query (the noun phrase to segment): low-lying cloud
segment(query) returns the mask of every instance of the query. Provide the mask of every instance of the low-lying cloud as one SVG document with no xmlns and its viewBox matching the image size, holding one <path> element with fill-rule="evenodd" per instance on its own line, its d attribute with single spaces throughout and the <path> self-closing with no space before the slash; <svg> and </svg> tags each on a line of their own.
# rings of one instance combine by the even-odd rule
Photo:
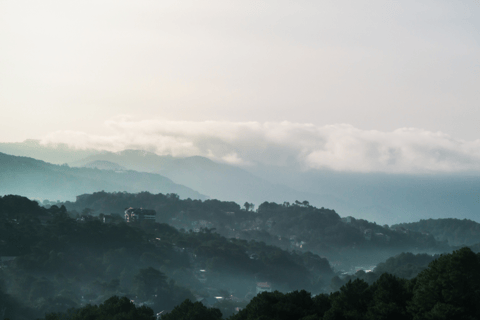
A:
<svg viewBox="0 0 480 320">
<path fill-rule="evenodd" d="M 198 155 L 208 157 L 214 160 L 244 166 L 259 164 L 276 165 L 298 165 L 305 169 L 318 169 L 327 168 L 339 171 L 409 173 L 476 171 L 480 170 L 480 140 L 470 141 L 455 139 L 444 133 L 412 128 L 403 128 L 390 132 L 384 132 L 373 130 L 362 130 L 347 124 L 341 124 L 321 126 L 310 124 L 286 122 L 246 122 L 208 121 L 202 122 L 155 120 L 133 121 L 126 119 L 108 120 L 105 124 L 113 132 L 107 136 L 92 135 L 84 132 L 61 131 L 53 132 L 44 137 L 41 143 L 48 144 L 65 143 L 75 148 L 120 151 L 126 149 L 140 149 L 150 151 L 160 155 L 169 155 L 181 157 Z"/>
</svg>

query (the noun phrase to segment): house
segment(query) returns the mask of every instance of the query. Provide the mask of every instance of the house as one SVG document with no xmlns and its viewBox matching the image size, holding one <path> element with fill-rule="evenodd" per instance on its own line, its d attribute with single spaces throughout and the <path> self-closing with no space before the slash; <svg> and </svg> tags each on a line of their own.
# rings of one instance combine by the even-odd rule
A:
<svg viewBox="0 0 480 320">
<path fill-rule="evenodd" d="M 258 282 L 256 286 L 256 293 L 258 294 L 264 292 L 272 292 L 272 290 L 270 284 L 267 282 Z"/>
<path fill-rule="evenodd" d="M 156 213 L 154 210 L 150 210 L 141 208 L 133 208 L 131 207 L 125 210 L 125 215 L 124 215 L 126 223 L 133 222 L 140 222 L 146 220 L 150 221 L 155 222 L 156 218 Z"/>
</svg>

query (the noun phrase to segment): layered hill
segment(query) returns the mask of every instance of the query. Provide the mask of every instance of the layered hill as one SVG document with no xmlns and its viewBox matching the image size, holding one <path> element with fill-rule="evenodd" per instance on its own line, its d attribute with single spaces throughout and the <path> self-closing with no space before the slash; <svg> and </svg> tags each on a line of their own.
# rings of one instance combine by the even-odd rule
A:
<svg viewBox="0 0 480 320">
<path fill-rule="evenodd" d="M 438 240 L 443 241 L 447 241 L 451 245 L 457 246 L 466 245 L 472 245 L 480 243 L 480 224 L 474 221 L 466 219 L 461 220 L 459 219 L 450 218 L 446 219 L 433 219 L 421 220 L 417 222 L 399 224 L 393 227 L 401 227 L 409 230 L 431 234 Z"/>
<path fill-rule="evenodd" d="M 179 229 L 198 231 L 204 228 L 213 228 L 220 234 L 228 238 L 261 241 L 287 250 L 310 251 L 325 257 L 332 261 L 342 261 L 341 269 L 346 269 L 359 264 L 374 264 L 404 251 L 434 253 L 443 252 L 450 247 L 436 241 L 433 236 L 414 231 L 408 232 L 403 229 L 395 229 L 352 217 L 343 218 L 332 209 L 314 207 L 307 202 L 283 203 L 264 202 L 254 211 L 249 208 L 242 208 L 238 203 L 215 200 L 196 201 L 188 200 L 180 200 L 160 194 L 152 194 L 144 192 L 138 194 L 97 192 L 93 194 L 87 194 L 77 197 L 77 201 L 64 203 L 67 210 L 81 212 L 87 207 L 97 213 L 115 213 L 122 214 L 126 207 L 141 207 L 155 210 L 157 214 L 157 221 L 167 223 Z"/>
<path fill-rule="evenodd" d="M 212 198 L 233 201 L 240 203 L 252 202 L 258 205 L 265 201 L 272 201 L 281 202 L 285 201 L 306 200 L 315 205 L 332 208 L 349 206 L 344 201 L 327 193 L 319 194 L 306 191 L 301 192 L 281 184 L 272 183 L 253 174 L 241 168 L 226 164 L 215 162 L 207 158 L 199 156 L 180 158 L 169 156 L 160 156 L 150 152 L 137 150 L 125 150 L 117 153 L 103 152 L 91 155 L 79 161 L 71 162 L 70 166 L 82 167 L 96 161 L 108 161 L 132 170 L 156 173 L 166 176 L 176 182 L 201 192 Z"/>
<path fill-rule="evenodd" d="M 93 154 L 99 153 L 99 151 L 91 149 L 76 149 L 64 144 L 43 144 L 40 140 L 28 139 L 22 142 L 14 142 L 10 143 L 0 142 L 0 152 L 12 155 L 29 157 L 55 164 L 62 164 L 67 163 L 81 159 Z"/>
<path fill-rule="evenodd" d="M 246 201 L 258 205 L 264 201 L 281 202 L 285 201 L 306 200 L 311 204 L 320 207 L 334 208 L 344 216 L 350 215 L 383 224 L 395 224 L 433 218 L 464 218 L 479 222 L 478 213 L 480 209 L 480 177 L 478 173 L 424 174 L 403 174 L 340 172 L 325 169 L 319 170 L 306 170 L 297 166 L 280 167 L 259 164 L 248 167 L 239 167 L 223 163 L 218 163 L 199 156 L 183 158 L 168 156 L 160 156 L 149 152 L 134 150 L 127 150 L 115 153 L 95 150 L 84 150 L 72 148 L 65 145 L 45 145 L 33 139 L 20 143 L 0 143 L 0 152 L 31 157 L 58 164 L 68 163 L 75 167 L 89 166 L 96 161 L 108 161 L 126 169 L 159 174 L 168 177 L 173 181 L 198 191 L 212 198 L 235 201 L 242 204 Z"/>
<path fill-rule="evenodd" d="M 126 168 L 116 163 L 108 161 L 96 160 L 98 161 L 93 161 L 86 164 L 82 167 L 89 168 L 91 168 L 103 170 L 107 170 L 122 171 L 126 170 Z"/>
<path fill-rule="evenodd" d="M 284 184 L 301 192 L 306 191 L 318 194 L 328 193 L 342 199 L 349 199 L 344 203 L 339 203 L 334 208 L 345 215 L 359 217 L 382 224 L 394 224 L 415 221 L 422 219 L 453 218 L 468 219 L 480 222 L 479 211 L 480 213 L 480 177 L 478 173 L 398 174 L 376 173 L 343 172 L 324 169 L 303 171 L 297 168 L 291 168 L 268 166 L 253 166 L 247 169 L 258 176 L 274 183 Z"/>
<path fill-rule="evenodd" d="M 124 191 L 131 192 L 139 192 L 147 190 L 154 193 L 176 193 L 182 198 L 205 199 L 206 197 L 198 192 L 182 185 L 177 184 L 162 175 L 135 171 L 131 170 L 118 172 L 111 170 L 102 170 L 90 168 L 72 168 L 67 165 L 56 165 L 31 158 L 8 155 L 0 152 L 0 194 L 21 194 L 31 198 L 72 200 L 80 194 L 104 190 L 112 192 Z"/>
</svg>

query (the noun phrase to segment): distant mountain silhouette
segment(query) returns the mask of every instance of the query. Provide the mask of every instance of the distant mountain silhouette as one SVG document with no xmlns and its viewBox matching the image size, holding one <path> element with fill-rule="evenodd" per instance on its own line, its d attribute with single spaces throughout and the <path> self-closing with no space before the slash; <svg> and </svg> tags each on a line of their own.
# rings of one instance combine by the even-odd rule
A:
<svg viewBox="0 0 480 320">
<path fill-rule="evenodd" d="M 0 152 L 17 156 L 25 156 L 55 164 L 63 164 L 87 157 L 87 156 L 101 152 L 101 151 L 90 149 L 76 149 L 64 144 L 57 144 L 53 145 L 47 144 L 43 144 L 38 140 L 28 139 L 22 142 L 8 143 L 0 143 Z"/>
<path fill-rule="evenodd" d="M 207 197 L 187 187 L 175 183 L 166 177 L 156 174 L 132 171 L 132 170 L 117 172 L 110 170 L 103 170 L 88 168 L 72 168 L 67 165 L 55 165 L 31 158 L 14 156 L 0 153 L 0 194 L 20 194 L 32 198 L 56 200 L 73 200 L 77 195 L 99 191 L 119 192 L 123 191 L 132 192 L 148 191 L 152 193 L 176 193 L 182 198 L 206 199 Z"/>
<path fill-rule="evenodd" d="M 96 160 L 98 161 L 93 161 L 86 164 L 82 167 L 89 168 L 91 168 L 103 170 L 126 171 L 126 168 L 116 163 L 108 161 Z"/>
<path fill-rule="evenodd" d="M 233 201 L 242 204 L 247 201 L 255 203 L 257 206 L 265 201 L 273 201 L 280 202 L 287 201 L 292 202 L 296 200 L 307 200 L 313 204 L 321 207 L 336 208 L 340 203 L 345 206 L 344 201 L 330 195 L 301 192 L 284 185 L 272 183 L 240 168 L 230 165 L 215 162 L 207 158 L 199 156 L 180 158 L 169 156 L 160 156 L 150 152 L 137 150 L 126 150 L 117 153 L 105 152 L 91 155 L 82 160 L 70 163 L 71 166 L 83 166 L 93 161 L 110 161 L 132 170 L 157 173 L 164 175 L 176 182 L 201 192 L 212 198 Z"/>
<path fill-rule="evenodd" d="M 335 209 L 343 216 L 350 215 L 383 224 L 392 224 L 415 221 L 432 218 L 450 218 L 469 219 L 480 222 L 480 177 L 478 173 L 470 173 L 406 174 L 342 172 L 330 170 L 311 170 L 303 172 L 294 168 L 266 166 L 258 166 L 250 169 L 255 175 L 276 183 L 282 183 L 300 191 L 307 191 L 320 194 L 328 192 L 340 198 L 348 199 L 348 203 L 340 203 Z"/>
<path fill-rule="evenodd" d="M 392 224 L 415 221 L 431 218 L 465 218 L 480 222 L 480 177 L 478 173 L 448 174 L 399 174 L 340 172 L 326 169 L 320 170 L 304 170 L 300 167 L 290 166 L 279 167 L 259 164 L 249 167 L 240 167 L 212 161 L 207 158 L 198 156 L 183 158 L 168 156 L 160 156 L 147 151 L 127 150 L 115 153 L 103 151 L 73 149 L 65 145 L 52 146 L 42 145 L 39 141 L 28 140 L 21 143 L 0 143 L 0 151 L 8 149 L 12 154 L 28 156 L 61 164 L 66 162 L 73 166 L 82 167 L 94 161 L 109 161 L 130 170 L 160 174 L 210 197 L 222 200 L 231 200 L 242 204 L 247 201 L 258 205 L 265 201 L 281 202 L 285 201 L 306 200 L 315 206 L 335 209 L 342 216 L 350 215 L 383 224 Z"/>
</svg>

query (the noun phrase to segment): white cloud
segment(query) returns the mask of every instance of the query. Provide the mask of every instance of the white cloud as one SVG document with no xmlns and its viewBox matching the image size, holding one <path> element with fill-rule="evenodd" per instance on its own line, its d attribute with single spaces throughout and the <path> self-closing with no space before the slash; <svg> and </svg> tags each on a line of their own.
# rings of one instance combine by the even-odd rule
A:
<svg viewBox="0 0 480 320">
<path fill-rule="evenodd" d="M 42 143 L 47 144 L 65 143 L 73 147 L 84 149 L 89 148 L 116 151 L 127 149 L 141 149 L 151 151 L 161 155 L 184 156 L 200 155 L 219 161 L 237 165 L 250 165 L 257 163 L 276 165 L 284 165 L 297 164 L 306 169 L 328 168 L 340 171 L 407 173 L 440 172 L 454 172 L 472 170 L 480 170 L 480 140 L 470 141 L 455 139 L 444 133 L 412 128 L 403 128 L 388 132 L 372 130 L 362 130 L 347 124 L 317 126 L 312 124 L 285 122 L 248 122 L 206 121 L 202 122 L 155 120 L 134 121 L 126 117 L 121 117 L 104 123 L 113 133 L 107 136 L 91 135 L 83 132 L 63 131 L 52 132 L 43 138 Z"/>
</svg>

